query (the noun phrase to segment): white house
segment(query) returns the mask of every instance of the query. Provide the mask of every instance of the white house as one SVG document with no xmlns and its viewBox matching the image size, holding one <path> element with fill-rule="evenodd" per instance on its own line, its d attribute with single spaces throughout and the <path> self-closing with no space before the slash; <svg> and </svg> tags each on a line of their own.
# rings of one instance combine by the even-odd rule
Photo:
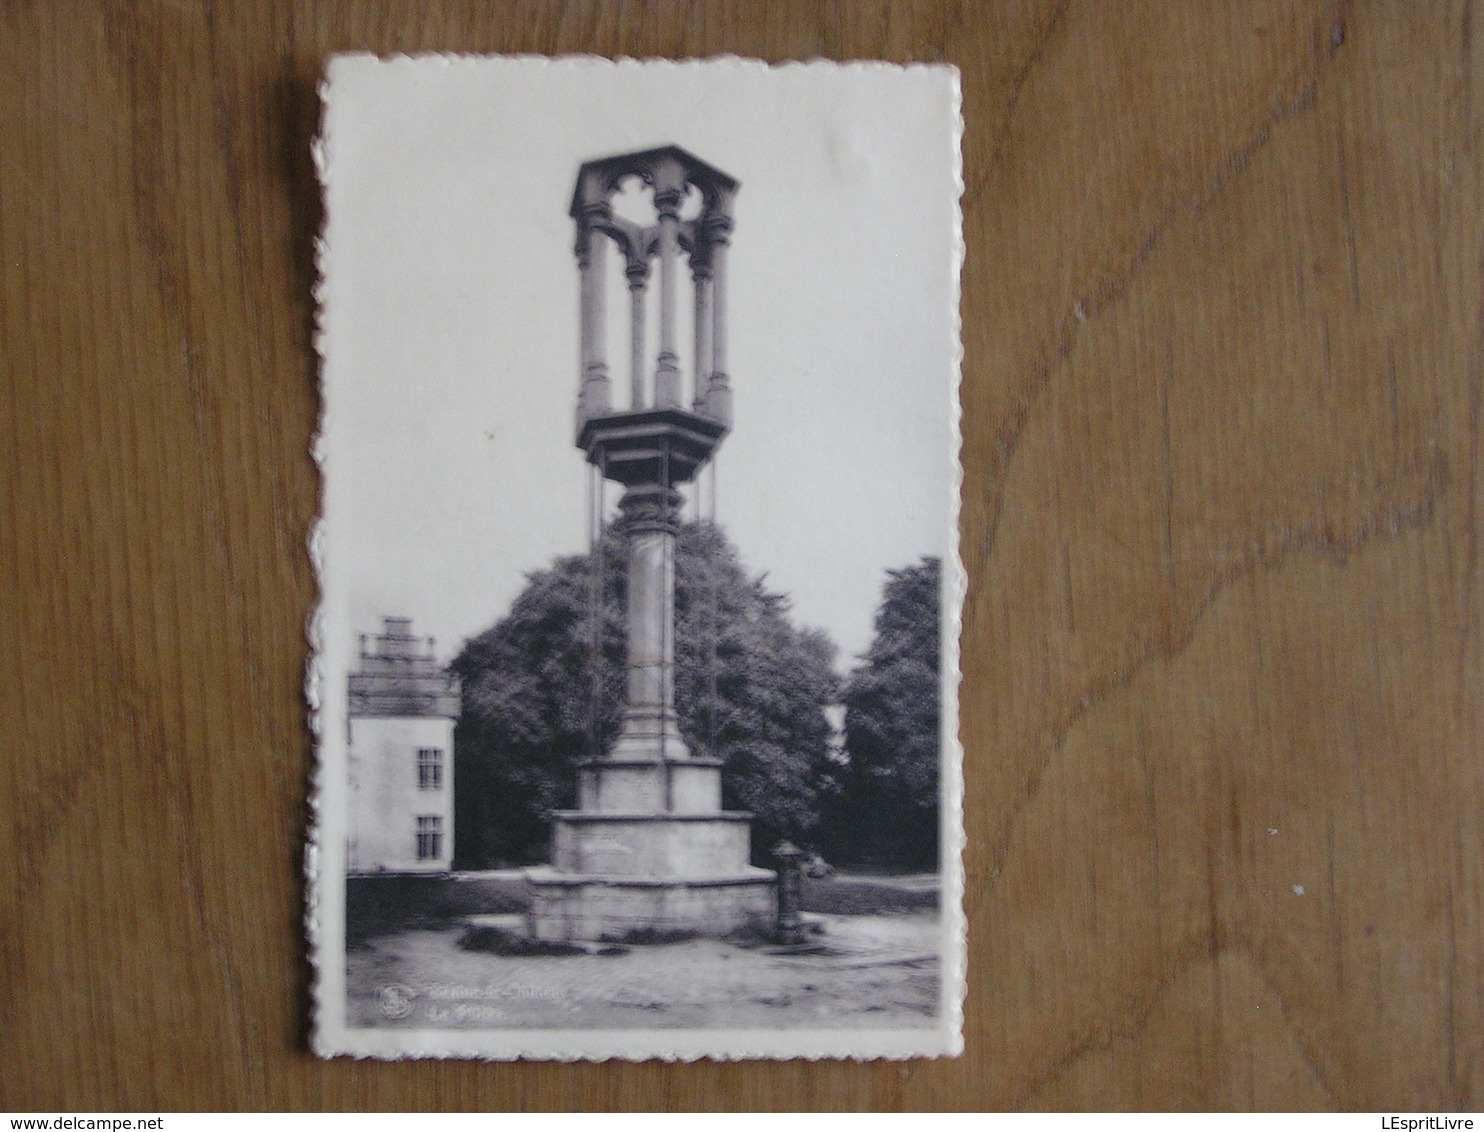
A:
<svg viewBox="0 0 1484 1132">
<path fill-rule="evenodd" d="M 348 866 L 350 872 L 436 872 L 450 869 L 453 846 L 453 728 L 461 705 L 458 679 L 435 660 L 432 639 L 413 636 L 410 618 L 385 617 L 383 634 L 361 640 L 360 670 L 349 675 L 348 743 L 349 747 L 350 807 Z"/>
</svg>

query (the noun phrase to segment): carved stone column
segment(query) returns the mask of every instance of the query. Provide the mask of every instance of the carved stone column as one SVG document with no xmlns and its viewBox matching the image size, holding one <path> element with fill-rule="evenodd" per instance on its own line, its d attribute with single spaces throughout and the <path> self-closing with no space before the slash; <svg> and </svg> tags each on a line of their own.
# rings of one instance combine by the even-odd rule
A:
<svg viewBox="0 0 1484 1132">
<path fill-rule="evenodd" d="M 628 549 L 626 626 L 627 634 L 627 701 L 620 734 L 609 755 L 614 760 L 686 759 L 689 753 L 679 733 L 674 706 L 674 551 L 681 495 L 669 486 L 649 484 L 629 487 L 620 503 Z"/>
<path fill-rule="evenodd" d="M 694 322 L 695 332 L 694 395 L 693 410 L 702 413 L 709 376 L 712 370 L 712 341 L 713 319 L 709 249 L 702 243 L 698 225 L 697 247 L 691 258 L 694 286 L 695 308 Z"/>
<path fill-rule="evenodd" d="M 630 410 L 638 410 L 645 407 L 646 358 L 646 341 L 645 298 L 649 273 L 648 261 L 641 257 L 629 258 L 626 270 L 631 299 L 630 377 L 631 391 Z"/>
<path fill-rule="evenodd" d="M 580 420 L 605 414 L 611 410 L 611 394 L 606 359 L 606 300 L 605 277 L 607 238 L 599 228 L 608 214 L 606 206 L 599 205 L 584 211 L 579 221 L 576 251 L 580 272 L 580 343 L 581 365 L 578 413 Z"/>
<path fill-rule="evenodd" d="M 729 427 L 732 422 L 732 397 L 727 370 L 727 333 L 726 312 L 727 260 L 732 224 L 730 217 L 724 214 L 716 214 L 706 224 L 708 240 L 710 244 L 712 313 L 711 366 L 702 408 L 704 415 Z"/>
<path fill-rule="evenodd" d="M 655 189 L 654 202 L 659 218 L 658 256 L 660 263 L 660 345 L 655 380 L 654 403 L 656 408 L 677 408 L 682 406 L 681 379 L 675 342 L 676 332 L 676 277 L 679 252 L 678 238 L 679 210 L 683 191 L 677 186 L 667 185 Z"/>
</svg>

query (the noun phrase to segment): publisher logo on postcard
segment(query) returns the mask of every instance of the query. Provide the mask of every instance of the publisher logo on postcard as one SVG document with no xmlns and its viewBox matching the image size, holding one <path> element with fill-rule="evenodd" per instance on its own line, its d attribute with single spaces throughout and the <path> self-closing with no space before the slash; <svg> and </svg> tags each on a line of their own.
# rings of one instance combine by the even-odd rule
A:
<svg viewBox="0 0 1484 1132">
<path fill-rule="evenodd" d="M 405 1019 L 413 1013 L 415 993 L 409 988 L 399 984 L 389 984 L 381 987 L 377 995 L 377 1006 L 382 1017 L 391 1020 Z"/>
</svg>

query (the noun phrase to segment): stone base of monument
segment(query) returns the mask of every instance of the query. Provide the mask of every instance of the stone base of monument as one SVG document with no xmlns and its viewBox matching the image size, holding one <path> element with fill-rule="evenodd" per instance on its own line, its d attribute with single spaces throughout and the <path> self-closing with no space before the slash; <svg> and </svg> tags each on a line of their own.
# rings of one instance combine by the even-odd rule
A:
<svg viewBox="0 0 1484 1132">
<path fill-rule="evenodd" d="M 532 900 L 528 923 L 532 937 L 542 941 L 659 941 L 669 937 L 722 936 L 746 930 L 770 933 L 775 916 L 773 872 L 748 866 L 736 874 L 685 878 L 604 874 L 569 874 L 550 869 L 531 869 L 528 874 Z"/>
<path fill-rule="evenodd" d="M 531 902 L 528 921 L 531 937 L 543 941 L 639 940 L 691 935 L 722 936 L 749 929 L 770 934 L 777 916 L 776 874 L 750 865 L 750 813 L 720 810 L 720 761 L 689 757 L 657 760 L 600 759 L 579 766 L 579 810 L 554 814 L 551 866 L 526 870 Z"/>
</svg>

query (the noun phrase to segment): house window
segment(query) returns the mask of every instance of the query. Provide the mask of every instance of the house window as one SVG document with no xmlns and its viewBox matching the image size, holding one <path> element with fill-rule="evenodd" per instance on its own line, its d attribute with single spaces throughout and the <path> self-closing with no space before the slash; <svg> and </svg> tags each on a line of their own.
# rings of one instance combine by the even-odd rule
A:
<svg viewBox="0 0 1484 1132">
<path fill-rule="evenodd" d="M 419 789 L 441 789 L 443 780 L 443 751 L 438 748 L 420 748 L 417 752 L 417 780 Z"/>
<path fill-rule="evenodd" d="M 442 817 L 437 815 L 418 815 L 417 820 L 417 859 L 421 861 L 438 859 L 441 855 L 442 827 Z"/>
</svg>

